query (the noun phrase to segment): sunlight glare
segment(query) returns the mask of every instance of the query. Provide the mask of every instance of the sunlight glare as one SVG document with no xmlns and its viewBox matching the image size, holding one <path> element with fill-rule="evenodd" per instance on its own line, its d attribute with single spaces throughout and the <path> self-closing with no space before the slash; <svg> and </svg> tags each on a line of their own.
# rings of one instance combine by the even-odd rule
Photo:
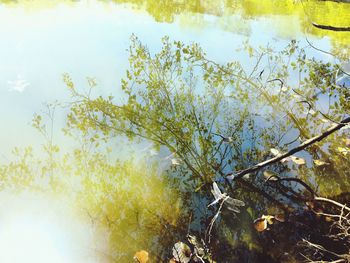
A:
<svg viewBox="0 0 350 263">
<path fill-rule="evenodd" d="M 48 198 L 44 199 L 40 199 L 26 196 L 20 198 L 16 197 L 4 197 L 2 193 L 0 197 L 1 202 L 0 209 L 0 263 L 76 263 L 89 262 L 93 263 L 100 262 L 89 251 L 92 246 L 91 232 L 88 225 L 74 217 L 69 209 Z"/>
</svg>

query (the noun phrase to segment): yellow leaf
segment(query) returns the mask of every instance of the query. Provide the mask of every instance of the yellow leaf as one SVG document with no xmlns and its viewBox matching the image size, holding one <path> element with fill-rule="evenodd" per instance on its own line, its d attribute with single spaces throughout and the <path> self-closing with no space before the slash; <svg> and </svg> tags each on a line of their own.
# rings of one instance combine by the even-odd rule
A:
<svg viewBox="0 0 350 263">
<path fill-rule="evenodd" d="M 314 160 L 314 162 L 316 166 L 321 166 L 328 165 L 330 164 L 326 162 L 321 160 Z"/>
<path fill-rule="evenodd" d="M 261 218 L 263 219 L 267 219 L 266 220 L 268 224 L 273 224 L 273 222 L 274 216 L 268 215 L 265 216 L 264 214 Z"/>
<path fill-rule="evenodd" d="M 148 262 L 149 257 L 149 253 L 147 251 L 143 250 L 136 252 L 134 258 L 135 261 L 140 263 L 144 263 Z"/>
<path fill-rule="evenodd" d="M 350 147 L 350 138 L 344 138 L 343 140 L 345 144 L 346 147 Z"/>
<path fill-rule="evenodd" d="M 327 222 L 332 222 L 333 220 L 331 217 L 327 216 L 325 218 L 326 223 Z"/>
<path fill-rule="evenodd" d="M 306 161 L 302 158 L 301 158 L 294 156 L 290 156 L 291 160 L 296 164 L 298 165 L 302 165 L 306 164 Z"/>
</svg>

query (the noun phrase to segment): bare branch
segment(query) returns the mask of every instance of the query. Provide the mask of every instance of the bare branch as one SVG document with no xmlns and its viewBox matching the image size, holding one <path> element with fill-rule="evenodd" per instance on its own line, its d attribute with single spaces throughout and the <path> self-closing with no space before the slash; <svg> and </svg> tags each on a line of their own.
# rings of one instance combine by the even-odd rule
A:
<svg viewBox="0 0 350 263">
<path fill-rule="evenodd" d="M 241 178 L 245 175 L 249 173 L 253 173 L 258 171 L 264 167 L 265 167 L 278 162 L 285 158 L 286 158 L 294 154 L 303 150 L 309 146 L 314 144 L 314 143 L 318 142 L 327 137 L 338 130 L 350 123 L 350 116 L 339 123 L 331 127 L 321 134 L 305 141 L 305 142 L 285 153 L 280 155 L 278 155 L 272 158 L 257 164 L 251 167 L 232 174 L 232 172 L 230 177 L 234 180 Z"/>
</svg>

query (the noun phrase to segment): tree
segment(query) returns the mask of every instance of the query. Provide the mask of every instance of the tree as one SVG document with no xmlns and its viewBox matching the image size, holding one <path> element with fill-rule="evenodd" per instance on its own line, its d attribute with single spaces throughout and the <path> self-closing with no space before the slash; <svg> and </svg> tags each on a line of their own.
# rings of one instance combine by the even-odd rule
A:
<svg viewBox="0 0 350 263">
<path fill-rule="evenodd" d="M 76 99 L 71 108 L 71 112 L 68 117 L 68 127 L 86 132 L 90 130 L 98 130 L 106 139 L 119 135 L 124 135 L 131 139 L 139 138 L 152 141 L 156 147 L 163 147 L 173 154 L 176 177 L 192 197 L 188 206 L 192 207 L 196 196 L 200 198 L 210 198 L 211 183 L 216 180 L 234 196 L 244 199 L 254 211 L 264 210 L 273 204 L 286 213 L 293 211 L 295 203 L 302 206 L 310 197 L 305 193 L 316 193 L 302 179 L 312 185 L 314 180 L 319 183 L 318 187 L 322 190 L 335 187 L 324 181 L 322 175 L 329 164 L 334 169 L 337 162 L 348 166 L 348 162 L 344 161 L 348 148 L 343 152 L 339 151 L 341 140 L 333 132 L 321 138 L 328 138 L 316 144 L 313 142 L 308 149 L 301 147 L 303 156 L 310 156 L 317 164 L 313 170 L 306 169 L 304 158 L 292 156 L 281 163 L 275 163 L 272 169 L 282 177 L 278 185 L 268 182 L 262 177 L 264 170 L 259 168 L 246 178 L 232 178 L 236 181 L 232 184 L 229 180 L 231 174 L 271 157 L 270 148 L 278 148 L 281 153 L 321 133 L 328 127 L 341 122 L 349 113 L 349 97 L 346 90 L 336 84 L 336 78 L 339 66 L 307 58 L 305 50 L 298 47 L 294 40 L 282 51 L 276 52 L 269 48 L 254 49 L 246 43 L 245 48 L 252 60 L 256 62 L 252 68 L 246 69 L 237 61 L 220 64 L 207 58 L 205 52 L 196 44 L 186 45 L 177 41 L 171 42 L 166 36 L 163 40 L 163 48 L 154 55 L 133 35 L 129 52 L 130 69 L 126 73 L 126 78 L 122 80 L 122 87 L 127 97 L 126 102 L 118 102 L 111 96 L 107 98 L 99 97 L 94 98 L 80 93 L 69 76 L 65 74 L 65 81 Z M 340 178 L 346 178 L 347 169 L 335 169 Z M 285 179 L 295 172 L 299 173 L 301 179 Z M 199 221 L 208 226 L 210 220 L 207 214 Z M 325 110 L 322 104 L 326 97 L 329 102 Z M 255 218 L 257 212 L 251 212 L 250 217 Z M 334 130 L 345 127 L 345 123 Z M 343 140 L 347 139 L 343 133 Z"/>
</svg>

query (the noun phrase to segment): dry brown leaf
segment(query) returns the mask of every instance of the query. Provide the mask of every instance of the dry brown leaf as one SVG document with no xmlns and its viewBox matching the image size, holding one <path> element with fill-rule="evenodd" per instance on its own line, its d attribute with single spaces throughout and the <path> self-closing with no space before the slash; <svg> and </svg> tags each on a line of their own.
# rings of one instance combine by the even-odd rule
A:
<svg viewBox="0 0 350 263">
<path fill-rule="evenodd" d="M 267 229 L 268 223 L 267 225 L 267 220 L 263 218 L 259 218 L 254 221 L 254 225 L 255 229 L 259 232 L 261 232 Z"/>
<path fill-rule="evenodd" d="M 276 214 L 274 217 L 274 219 L 280 222 L 285 222 L 285 215 L 283 214 Z"/>
<path fill-rule="evenodd" d="M 136 252 L 134 258 L 135 261 L 140 263 L 144 263 L 148 262 L 149 258 L 149 253 L 147 251 L 143 250 Z"/>
<path fill-rule="evenodd" d="M 306 201 L 306 206 L 310 209 L 314 209 L 315 205 L 314 202 L 310 201 L 308 201 L 307 203 Z"/>
</svg>

